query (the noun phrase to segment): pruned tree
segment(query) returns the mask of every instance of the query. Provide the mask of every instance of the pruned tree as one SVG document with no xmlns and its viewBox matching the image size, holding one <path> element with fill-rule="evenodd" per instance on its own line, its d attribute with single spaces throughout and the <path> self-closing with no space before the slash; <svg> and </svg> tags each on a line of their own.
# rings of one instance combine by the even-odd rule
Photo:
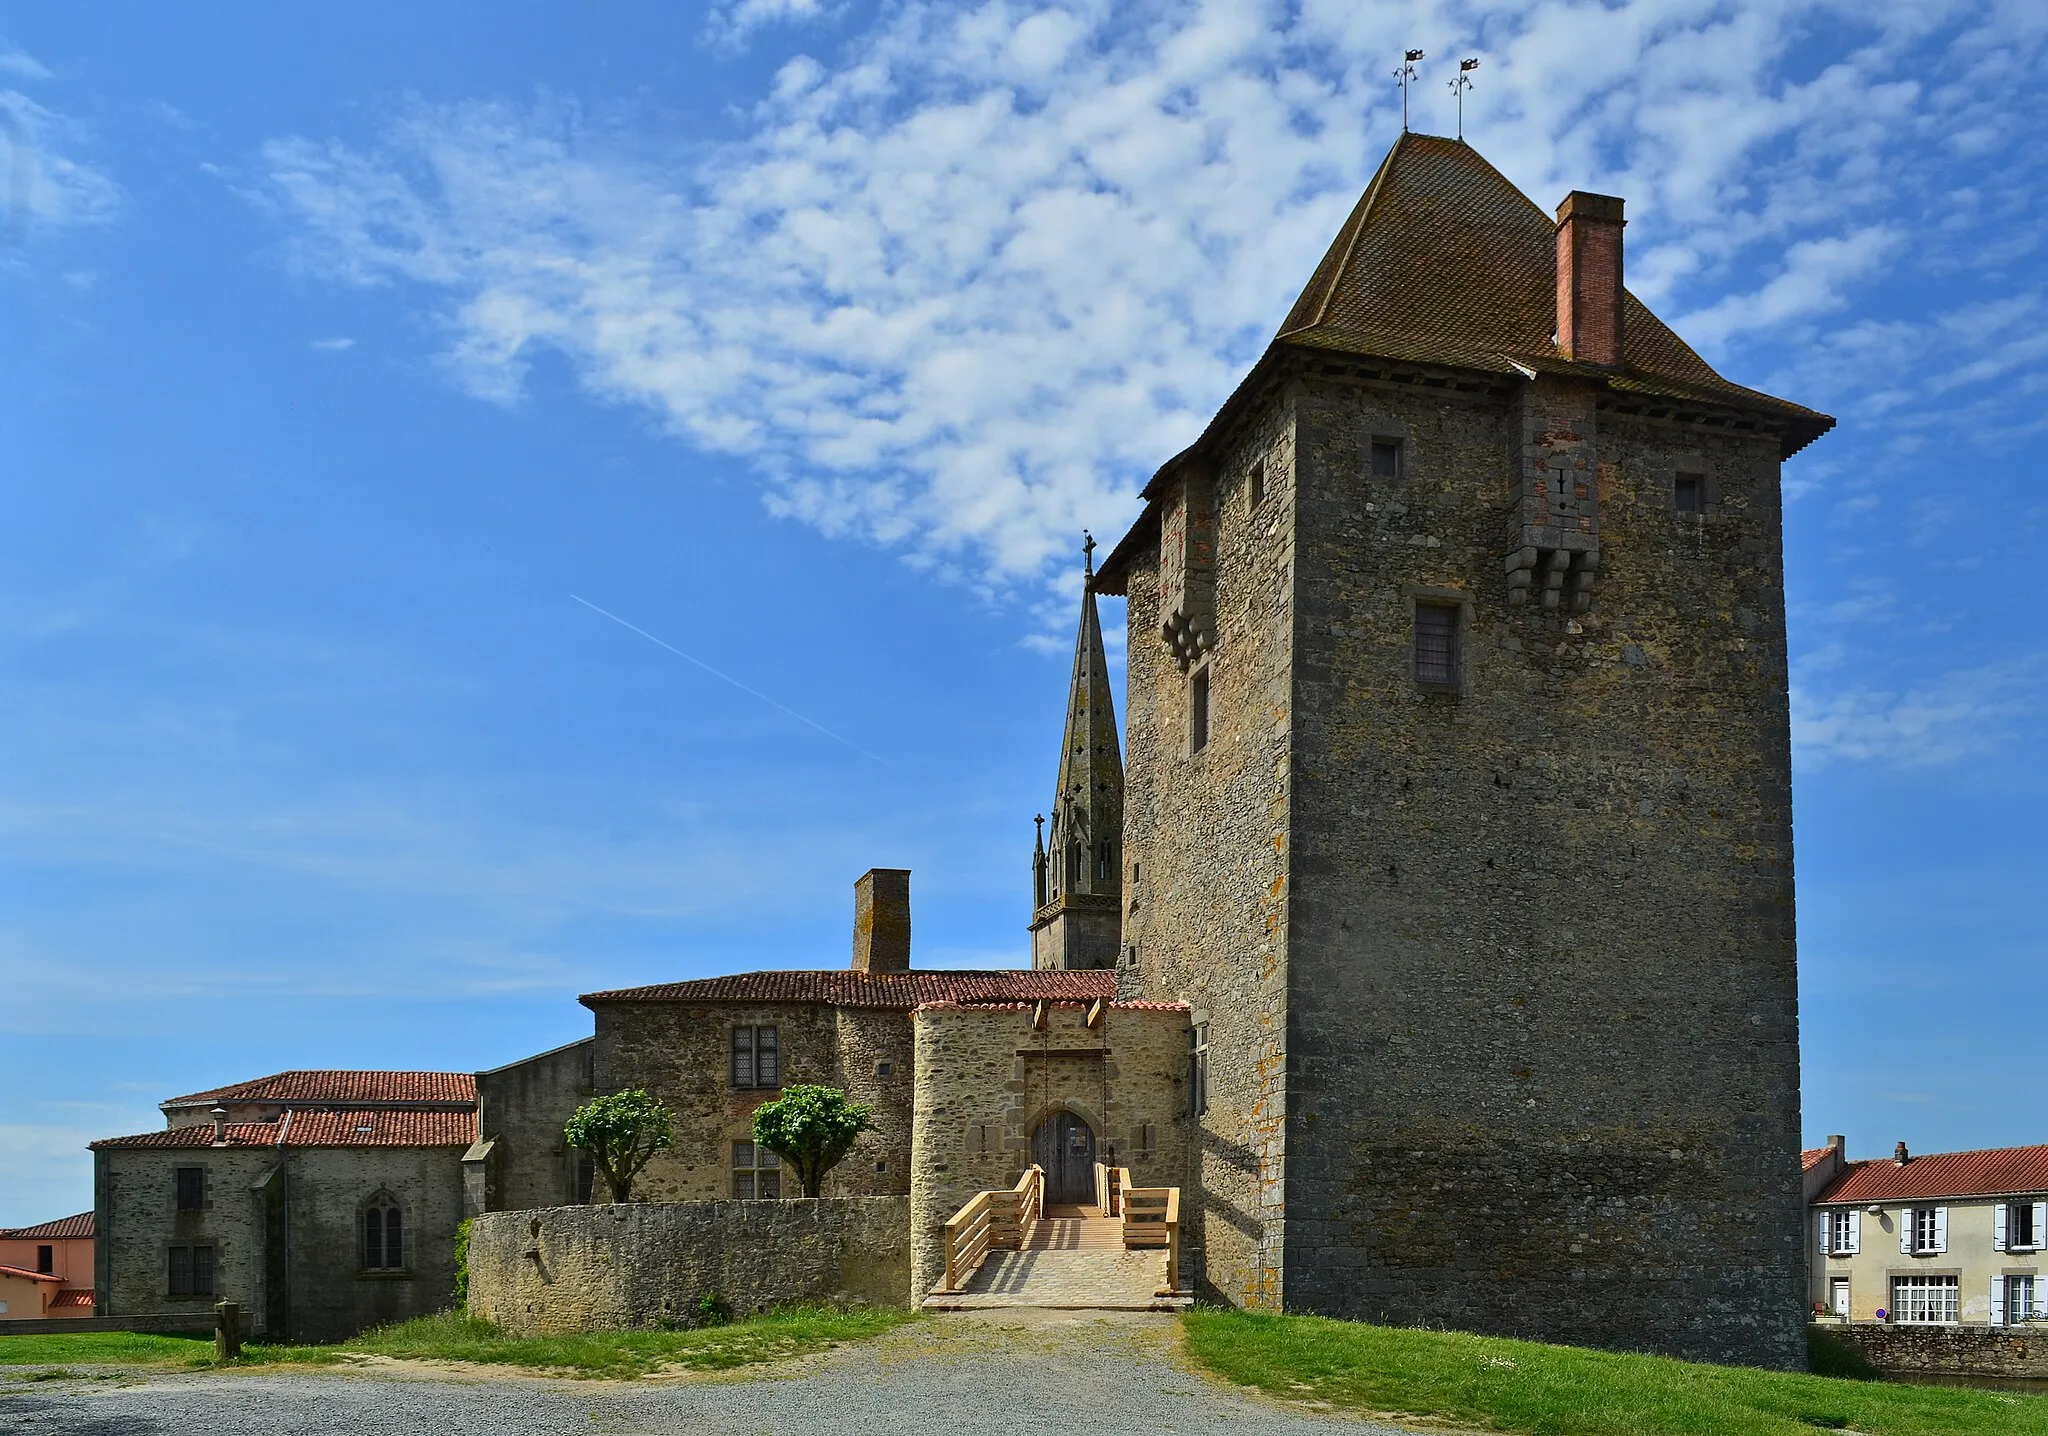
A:
<svg viewBox="0 0 2048 1436">
<path fill-rule="evenodd" d="M 795 1170 L 806 1198 L 818 1197 L 825 1174 L 851 1151 L 861 1133 L 873 1130 L 870 1106 L 849 1101 L 842 1090 L 817 1085 L 795 1084 L 785 1088 L 781 1097 L 756 1109 L 753 1120 L 754 1143 L 776 1153 Z"/>
<path fill-rule="evenodd" d="M 577 1109 L 564 1127 L 564 1138 L 570 1146 L 588 1153 L 616 1204 L 629 1202 L 632 1183 L 654 1154 L 672 1143 L 672 1124 L 669 1109 L 643 1089 L 631 1089 L 589 1100 Z"/>
</svg>

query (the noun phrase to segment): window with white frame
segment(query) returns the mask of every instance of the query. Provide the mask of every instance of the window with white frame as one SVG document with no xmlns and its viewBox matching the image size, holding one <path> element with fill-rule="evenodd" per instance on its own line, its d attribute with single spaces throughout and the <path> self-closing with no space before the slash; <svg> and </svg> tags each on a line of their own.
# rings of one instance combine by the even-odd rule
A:
<svg viewBox="0 0 2048 1436">
<path fill-rule="evenodd" d="M 1944 1254 L 1947 1246 L 1947 1208 L 1939 1206 L 1910 1208 L 1901 1224 L 1902 1252 L 1915 1255 Z"/>
<path fill-rule="evenodd" d="M 750 1141 L 737 1141 L 732 1144 L 732 1192 L 735 1200 L 779 1200 L 781 1196 L 781 1159 L 779 1155 Z"/>
<path fill-rule="evenodd" d="M 2041 1281 L 2034 1274 L 2013 1274 L 1994 1278 L 1992 1282 L 1990 1324 L 1994 1326 L 2015 1325 L 2029 1321 L 2048 1320 L 2048 1282 Z"/>
<path fill-rule="evenodd" d="M 1860 1249 L 1860 1213 L 1853 1210 L 1833 1210 L 1825 1214 L 1826 1230 L 1825 1250 L 1832 1255 L 1849 1255 L 1858 1253 Z"/>
<path fill-rule="evenodd" d="M 1999 1204 L 1994 1211 L 1994 1249 L 2001 1251 L 2034 1251 L 2042 1248 L 2044 1231 L 2048 1231 L 2048 1202 L 2012 1202 Z"/>
<path fill-rule="evenodd" d="M 1959 1315 L 1959 1279 L 1954 1276 L 1914 1276 L 1892 1278 L 1891 1321 L 1909 1324 L 1940 1324 L 1957 1322 Z"/>
</svg>

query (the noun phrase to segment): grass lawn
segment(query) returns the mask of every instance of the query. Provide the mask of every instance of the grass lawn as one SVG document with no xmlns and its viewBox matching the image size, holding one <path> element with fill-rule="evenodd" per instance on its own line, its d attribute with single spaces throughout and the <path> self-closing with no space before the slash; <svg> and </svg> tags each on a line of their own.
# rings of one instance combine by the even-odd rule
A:
<svg viewBox="0 0 2048 1436">
<path fill-rule="evenodd" d="M 635 1377 L 663 1367 L 697 1370 L 725 1369 L 787 1358 L 880 1334 L 917 1317 L 909 1311 L 796 1307 L 725 1325 L 690 1330 L 606 1332 L 557 1337 L 521 1338 L 507 1336 L 489 1324 L 449 1312 L 372 1330 L 342 1344 L 322 1346 L 246 1346 L 237 1366 L 339 1363 L 351 1354 L 506 1365 L 587 1377 Z M 213 1366 L 211 1339 L 102 1333 L 0 1337 L 0 1366 L 101 1364 L 127 1366 Z"/>
<path fill-rule="evenodd" d="M 1198 1309 L 1184 1317 L 1188 1351 L 1198 1362 L 1225 1378 L 1285 1398 L 1325 1402 L 1353 1411 L 1429 1417 L 1531 1436 L 1809 1436 L 1819 1428 L 1890 1436 L 2048 1436 L 2048 1397 L 1759 1371 L 1468 1335 L 1383 1328 L 1323 1318 Z"/>
</svg>

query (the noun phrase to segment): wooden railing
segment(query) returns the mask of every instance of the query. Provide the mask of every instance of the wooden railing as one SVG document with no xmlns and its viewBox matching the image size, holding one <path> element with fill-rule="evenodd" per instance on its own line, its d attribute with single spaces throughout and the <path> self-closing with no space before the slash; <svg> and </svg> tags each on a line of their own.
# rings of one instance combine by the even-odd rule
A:
<svg viewBox="0 0 2048 1436">
<path fill-rule="evenodd" d="M 1027 1169 L 1013 1188 L 999 1191 L 984 1191 L 971 1198 L 946 1224 L 946 1270 L 941 1292 L 959 1292 L 977 1271 L 990 1250 L 1017 1250 L 1031 1224 L 1043 1215 L 1044 1170 L 1035 1165 Z"/>
<path fill-rule="evenodd" d="M 1165 1248 L 1166 1253 L 1166 1282 L 1161 1294 L 1176 1294 L 1180 1288 L 1178 1274 L 1180 1189 L 1176 1187 L 1159 1188 L 1126 1188 L 1122 1193 L 1124 1247 L 1128 1250 Z"/>
<path fill-rule="evenodd" d="M 1100 1216 L 1115 1217 L 1122 1215 L 1122 1193 L 1130 1187 L 1130 1173 L 1128 1168 L 1113 1167 L 1097 1161 L 1095 1169 L 1096 1203 Z"/>
</svg>

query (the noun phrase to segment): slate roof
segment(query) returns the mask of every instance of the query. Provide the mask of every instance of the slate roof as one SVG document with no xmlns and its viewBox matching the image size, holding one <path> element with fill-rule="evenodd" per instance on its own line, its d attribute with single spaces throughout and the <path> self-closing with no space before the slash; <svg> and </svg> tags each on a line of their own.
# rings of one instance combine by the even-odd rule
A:
<svg viewBox="0 0 2048 1436">
<path fill-rule="evenodd" d="M 416 1147 L 467 1146 L 477 1139 L 478 1121 L 475 1111 L 365 1109 L 336 1111 L 289 1111 L 272 1122 L 226 1124 L 223 1145 L 235 1148 L 268 1147 Z M 99 1140 L 90 1144 L 92 1150 L 144 1148 L 207 1149 L 215 1146 L 211 1123 Z"/>
<path fill-rule="evenodd" d="M 839 1007 L 911 1009 L 930 1001 L 970 1004 L 1050 1000 L 1084 1001 L 1115 997 L 1116 975 L 1109 970 L 933 970 L 875 974 L 843 969 L 761 971 L 587 994 L 580 999 L 586 1005 L 608 1002 L 757 1003 L 819 1003 Z"/>
<path fill-rule="evenodd" d="M 1815 1200 L 1819 1203 L 1860 1203 L 1933 1198 L 2048 1194 L 2048 1145 L 1913 1156 L 1903 1167 L 1891 1159 L 1849 1161 L 1843 1176 Z"/>
<path fill-rule="evenodd" d="M 94 1237 L 94 1212 L 83 1213 L 35 1225 L 15 1228 L 0 1228 L 0 1240 L 49 1240 Z"/>
<path fill-rule="evenodd" d="M 234 1102 L 329 1103 L 337 1105 L 404 1104 L 467 1105 L 477 1102 L 475 1075 L 461 1072 L 295 1070 L 171 1099 L 159 1105 L 164 1109 Z"/>
</svg>

